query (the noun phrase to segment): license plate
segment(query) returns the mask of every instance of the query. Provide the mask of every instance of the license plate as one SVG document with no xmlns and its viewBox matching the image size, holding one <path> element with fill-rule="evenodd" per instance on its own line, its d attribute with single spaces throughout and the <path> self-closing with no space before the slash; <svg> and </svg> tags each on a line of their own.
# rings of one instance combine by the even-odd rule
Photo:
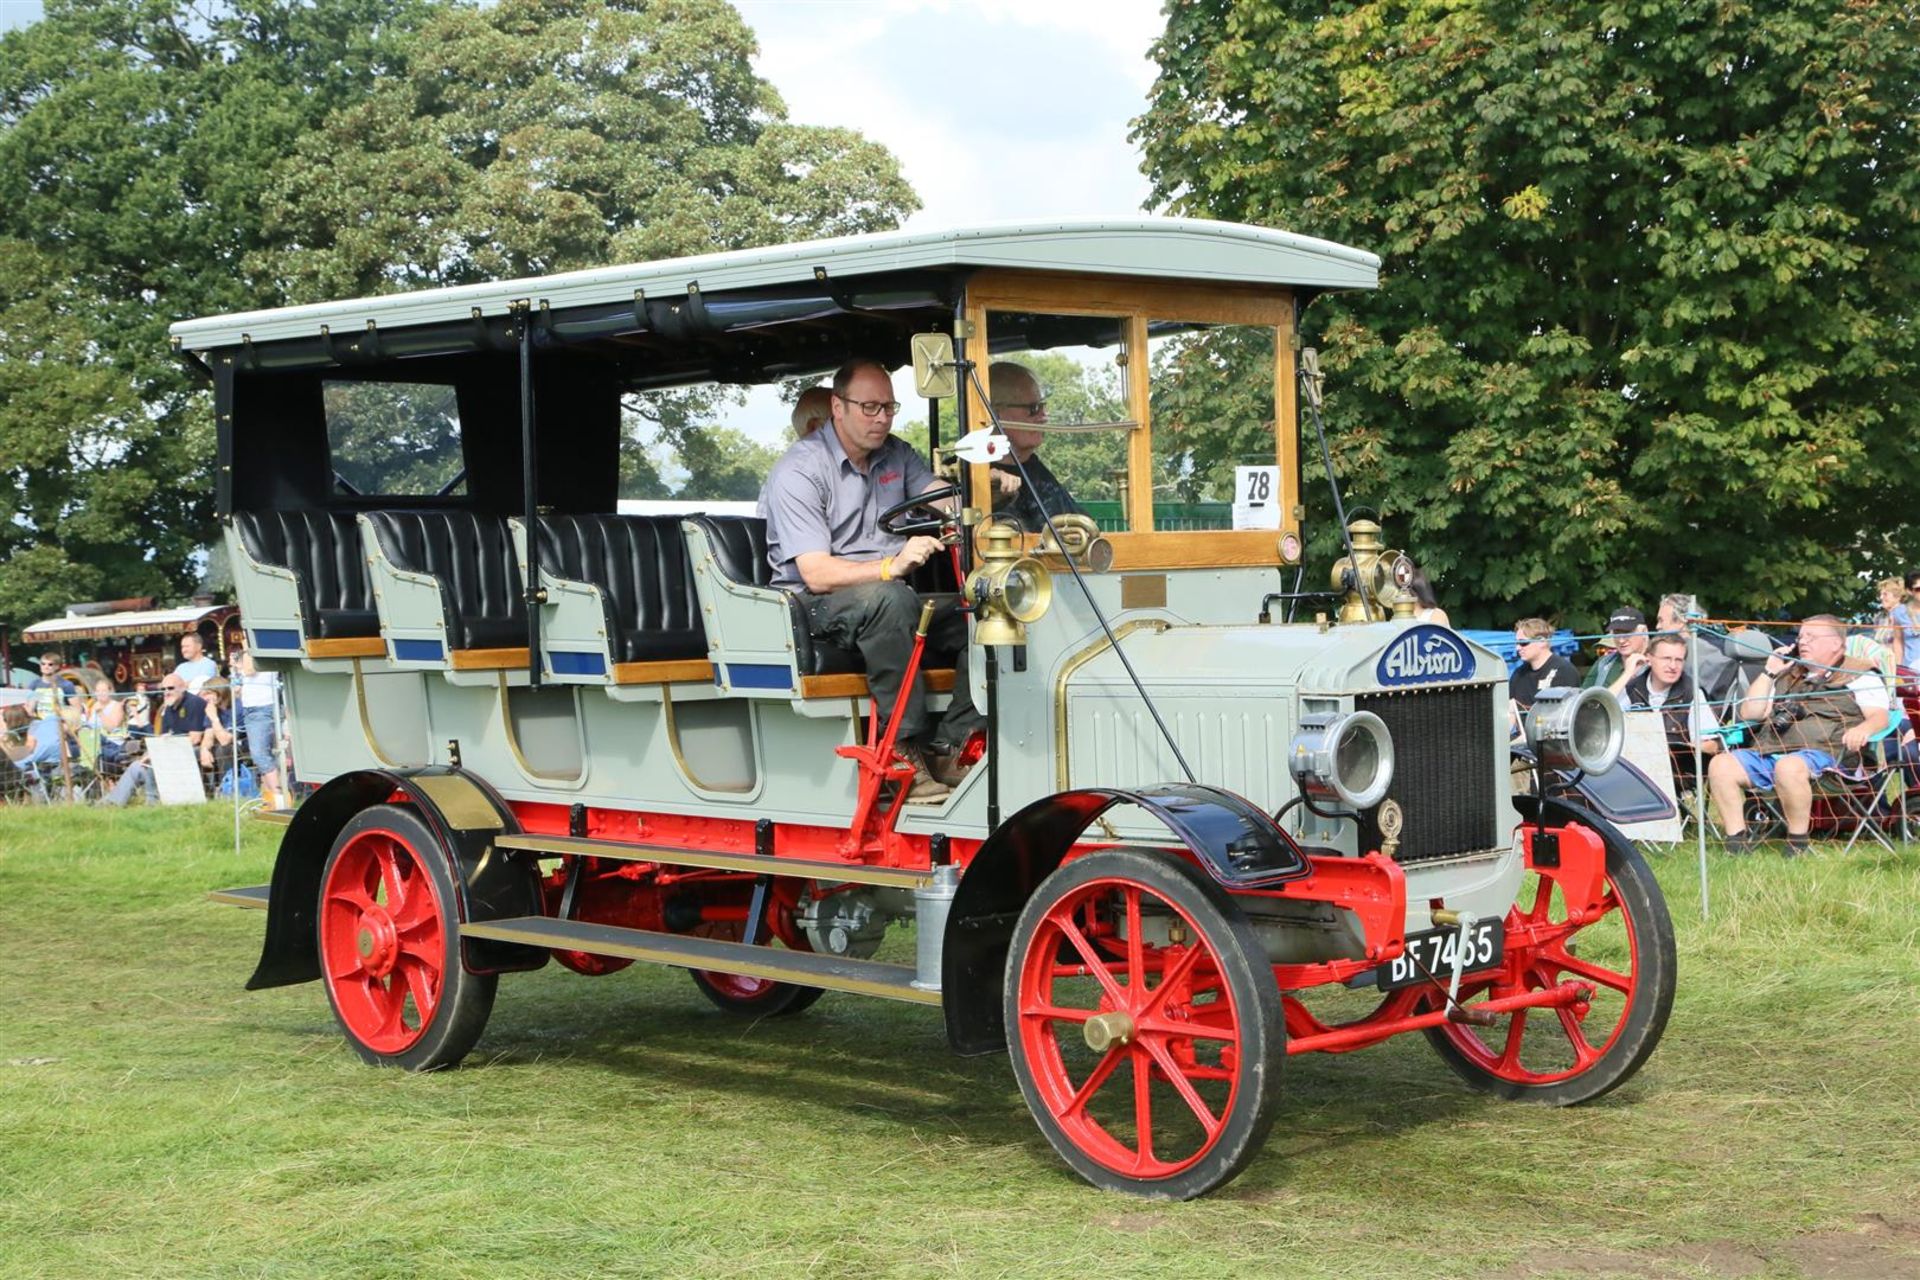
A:
<svg viewBox="0 0 1920 1280">
<path fill-rule="evenodd" d="M 1479 920 L 1466 932 L 1464 943 L 1459 927 L 1433 929 L 1407 935 L 1405 952 L 1377 970 L 1376 983 L 1382 992 L 1437 980 L 1443 987 L 1450 981 L 1456 957 L 1460 955 L 1463 974 L 1470 974 L 1497 966 L 1502 961 L 1504 935 L 1501 921 L 1495 918 Z"/>
</svg>

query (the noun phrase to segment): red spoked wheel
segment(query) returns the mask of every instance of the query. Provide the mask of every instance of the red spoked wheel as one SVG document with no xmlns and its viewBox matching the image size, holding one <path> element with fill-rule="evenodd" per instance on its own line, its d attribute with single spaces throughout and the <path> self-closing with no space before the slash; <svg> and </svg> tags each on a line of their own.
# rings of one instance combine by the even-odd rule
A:
<svg viewBox="0 0 1920 1280">
<path fill-rule="evenodd" d="M 1674 997 L 1676 965 L 1673 927 L 1658 885 L 1635 845 L 1609 824 L 1590 815 L 1565 827 L 1566 839 L 1599 838 L 1605 846 L 1605 883 L 1597 900 L 1586 908 L 1570 908 L 1566 888 L 1550 868 L 1529 872 L 1506 920 L 1507 944 L 1504 965 L 1493 975 L 1462 982 L 1460 1002 L 1469 1012 L 1476 1002 L 1574 983 L 1588 994 L 1577 1004 L 1496 1014 L 1486 1026 L 1457 1021 L 1426 1030 L 1430 1042 L 1452 1069 L 1474 1087 L 1507 1098 L 1570 1106 L 1601 1096 L 1634 1075 L 1662 1036 Z"/>
<path fill-rule="evenodd" d="M 1272 1123 L 1284 1050 L 1280 997 L 1262 946 L 1232 898 L 1195 867 L 1156 850 L 1112 849 L 1069 862 L 1042 884 L 1021 915 L 1010 950 L 1005 991 L 1005 1013 L 1014 1072 L 1039 1127 L 1063 1158 L 1094 1185 L 1151 1197 L 1185 1199 L 1203 1194 L 1236 1176 L 1257 1152 Z"/>
<path fill-rule="evenodd" d="M 822 990 L 748 975 L 713 971 L 688 970 L 690 978 L 705 997 L 723 1011 L 750 1017 L 775 1017 L 796 1014 L 812 1006 L 826 993 Z M 793 950 L 809 950 L 805 936 L 791 924 L 799 885 L 789 881 L 776 881 L 767 898 L 765 912 L 757 935 L 762 946 L 776 940 Z M 743 935 L 742 921 L 717 920 L 702 923 L 691 931 L 697 935 L 737 942 Z"/>
<path fill-rule="evenodd" d="M 322 877 L 317 928 L 322 976 L 335 1016 L 356 1050 L 369 1063 L 430 1071 L 458 1063 L 477 1041 L 491 1011 L 498 977 L 467 973 L 460 960 L 455 895 L 447 853 L 423 819 L 410 809 L 386 804 L 363 812 L 348 823 L 336 840 Z"/>
</svg>

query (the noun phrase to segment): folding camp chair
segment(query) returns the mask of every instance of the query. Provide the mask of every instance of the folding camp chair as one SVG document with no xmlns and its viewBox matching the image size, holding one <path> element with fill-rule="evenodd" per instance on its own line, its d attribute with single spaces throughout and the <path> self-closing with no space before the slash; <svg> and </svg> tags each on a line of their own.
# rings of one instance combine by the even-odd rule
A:
<svg viewBox="0 0 1920 1280">
<path fill-rule="evenodd" d="M 1889 832 L 1897 829 L 1904 844 L 1909 838 L 1906 792 L 1898 751 L 1899 734 L 1905 723 L 1901 717 L 1865 744 L 1857 767 L 1850 770 L 1829 770 L 1814 781 L 1814 827 L 1832 830 L 1835 836 L 1849 825 L 1853 829 L 1844 849 L 1849 853 L 1863 834 L 1869 835 L 1890 853 L 1894 851 Z"/>
</svg>

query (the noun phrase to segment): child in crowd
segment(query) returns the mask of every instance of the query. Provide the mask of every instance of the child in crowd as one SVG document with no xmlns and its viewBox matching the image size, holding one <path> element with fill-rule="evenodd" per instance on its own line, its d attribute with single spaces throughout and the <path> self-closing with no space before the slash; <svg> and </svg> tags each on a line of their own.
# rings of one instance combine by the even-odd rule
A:
<svg viewBox="0 0 1920 1280">
<path fill-rule="evenodd" d="M 246 737 L 246 744 L 260 782 L 262 799 L 268 808 L 291 807 L 291 798 L 281 794 L 281 782 L 275 750 L 276 708 L 279 684 L 279 674 L 260 671 L 249 650 L 237 648 L 232 651 L 231 662 L 237 694 L 238 719 Z"/>
</svg>

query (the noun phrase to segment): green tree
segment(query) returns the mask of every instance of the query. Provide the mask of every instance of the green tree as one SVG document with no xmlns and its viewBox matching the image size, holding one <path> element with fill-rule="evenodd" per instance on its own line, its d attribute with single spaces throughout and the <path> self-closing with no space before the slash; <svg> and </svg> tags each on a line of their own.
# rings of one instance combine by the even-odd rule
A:
<svg viewBox="0 0 1920 1280">
<path fill-rule="evenodd" d="M 419 0 L 332 0 L 316 6 L 289 0 L 50 0 L 41 22 L 0 35 L 0 476 L 0 614 L 17 627 L 79 598 L 183 591 L 194 583 L 199 549 L 211 536 L 212 421 L 204 387 L 170 356 L 165 329 L 182 316 L 275 304 L 274 284 L 246 275 L 242 258 L 261 243 L 260 199 L 268 173 L 302 133 L 396 67 L 404 31 L 424 6 Z"/>
<path fill-rule="evenodd" d="M 1150 108 L 1135 124 L 1156 200 L 1180 212 L 1279 226 L 1380 251 L 1382 289 L 1319 299 L 1306 313 L 1307 340 L 1323 347 L 1332 445 L 1352 501 L 1374 502 L 1438 580 L 1456 619 L 1485 623 L 1541 611 L 1590 627 L 1615 603 L 1693 589 L 1724 615 L 1852 604 L 1861 572 L 1919 554 L 1920 452 L 1909 447 L 1920 411 L 1920 325 L 1920 20 L 1911 6 L 1811 0 L 1727 4 L 1429 0 L 1292 7 L 1264 0 L 1171 0 Z M 1308 484 L 1322 548 L 1331 545 L 1322 484 Z"/>
<path fill-rule="evenodd" d="M 889 152 L 852 131 L 792 124 L 775 89 L 752 72 L 755 39 L 736 11 L 720 0 L 503 0 L 490 8 L 448 7 L 437 11 L 421 33 L 406 70 L 302 140 L 275 175 L 265 215 L 280 247 L 255 257 L 255 270 L 288 282 L 300 298 L 323 298 L 550 272 L 891 228 L 919 205 Z"/>
</svg>

